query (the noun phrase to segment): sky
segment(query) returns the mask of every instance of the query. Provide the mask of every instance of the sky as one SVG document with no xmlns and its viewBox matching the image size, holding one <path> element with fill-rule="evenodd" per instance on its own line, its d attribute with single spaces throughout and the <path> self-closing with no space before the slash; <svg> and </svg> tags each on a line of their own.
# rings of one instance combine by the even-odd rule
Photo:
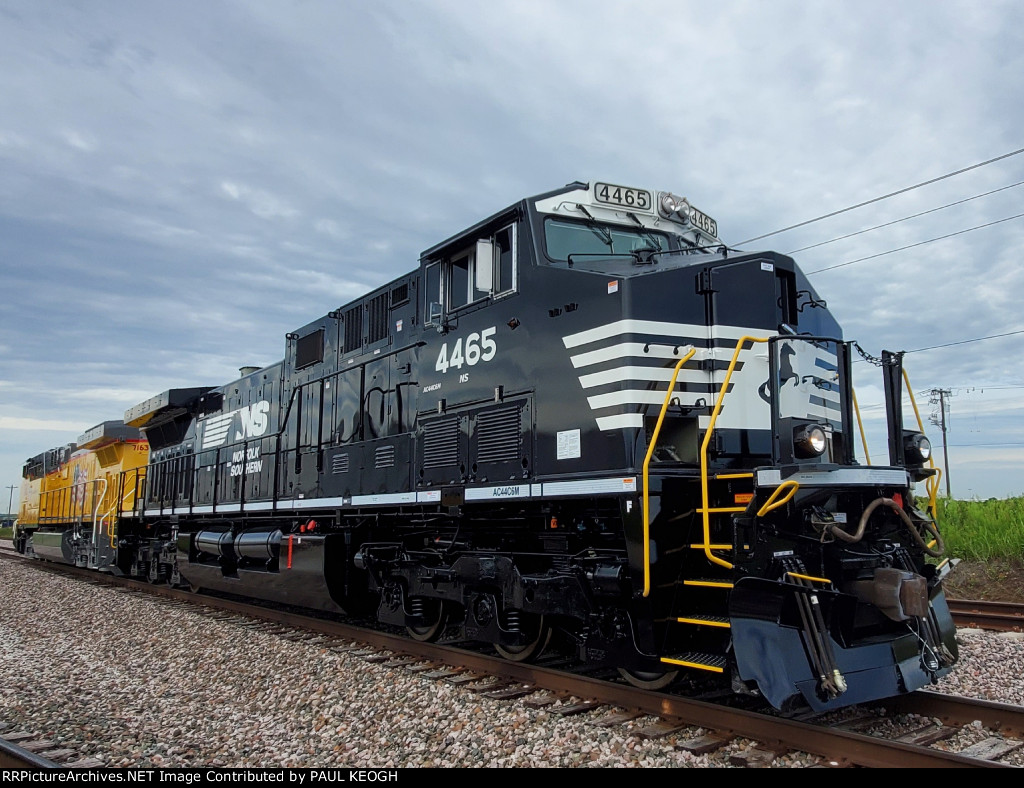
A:
<svg viewBox="0 0 1024 788">
<path fill-rule="evenodd" d="M 223 385 L 237 377 L 240 366 L 273 364 L 284 356 L 285 334 L 416 267 L 420 252 L 508 205 L 576 180 L 599 180 L 683 194 L 718 222 L 721 239 L 737 249 L 791 252 L 850 337 L 869 355 L 901 350 L 921 418 L 943 469 L 943 421 L 949 465 L 939 488 L 965 500 L 1024 496 L 1024 5 L 1017 0 L 790 1 L 614 0 L 175 0 L 0 0 L 0 511 L 15 499 L 24 461 L 170 388 Z M 872 463 L 886 463 L 880 371 L 864 361 L 855 364 L 855 383 Z M 933 394 L 943 391 L 944 419 Z"/>
</svg>

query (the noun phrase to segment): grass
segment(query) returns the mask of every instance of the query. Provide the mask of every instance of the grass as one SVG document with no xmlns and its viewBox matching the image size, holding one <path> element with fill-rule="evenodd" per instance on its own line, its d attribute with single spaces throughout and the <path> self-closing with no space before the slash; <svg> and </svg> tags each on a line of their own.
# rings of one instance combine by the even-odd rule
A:
<svg viewBox="0 0 1024 788">
<path fill-rule="evenodd" d="M 1007 559 L 1020 562 L 1024 556 L 1024 498 L 978 500 L 968 501 L 940 498 L 937 502 L 937 520 L 945 545 L 947 555 L 965 560 L 982 562 L 1000 559 Z"/>
<path fill-rule="evenodd" d="M 9 540 L 13 538 L 13 527 L 0 527 L 0 539 Z"/>
</svg>

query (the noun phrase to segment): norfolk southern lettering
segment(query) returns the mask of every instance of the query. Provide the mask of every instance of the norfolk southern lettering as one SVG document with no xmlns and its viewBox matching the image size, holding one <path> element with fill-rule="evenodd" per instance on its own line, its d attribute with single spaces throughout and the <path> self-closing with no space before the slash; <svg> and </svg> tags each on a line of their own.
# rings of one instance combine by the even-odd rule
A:
<svg viewBox="0 0 1024 788">
<path fill-rule="evenodd" d="M 940 681 L 957 664 L 957 643 L 942 584 L 949 567 L 934 515 L 937 478 L 926 438 L 904 414 L 903 356 L 878 349 L 889 455 L 881 466 L 860 459 L 850 363 L 856 347 L 795 260 L 779 252 L 728 250 L 717 235 L 719 223 L 677 192 L 596 181 L 573 183 L 514 202 L 423 251 L 406 273 L 345 304 L 323 304 L 320 316 L 283 333 L 283 357 L 264 367 L 240 367 L 238 378 L 201 387 L 168 390 L 25 464 L 15 547 L 24 554 L 149 580 L 372 620 L 420 640 L 484 643 L 511 661 L 532 662 L 554 648 L 643 689 L 717 684 L 723 692 L 755 696 L 779 710 L 824 712 L 913 692 Z M 373 773 L 316 772 L 367 782 Z"/>
</svg>

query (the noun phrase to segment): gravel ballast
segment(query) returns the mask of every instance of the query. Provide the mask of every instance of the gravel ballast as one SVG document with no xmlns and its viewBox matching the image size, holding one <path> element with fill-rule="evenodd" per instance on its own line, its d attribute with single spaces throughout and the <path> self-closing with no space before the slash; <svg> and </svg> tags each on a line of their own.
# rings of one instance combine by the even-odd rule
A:
<svg viewBox="0 0 1024 788">
<path fill-rule="evenodd" d="M 0 725 L 6 731 L 30 731 L 111 767 L 388 768 L 435 767 L 730 767 L 732 757 L 756 744 L 739 738 L 715 753 L 697 756 L 675 746 L 706 731 L 695 727 L 653 740 L 635 734 L 655 719 L 647 716 L 608 728 L 592 724 L 609 709 L 566 717 L 516 701 L 491 700 L 453 685 L 326 648 L 323 644 L 290 640 L 146 597 L 47 573 L 13 561 L 1 561 L 0 581 L 6 609 L 0 626 Z M 1024 636 L 960 629 L 961 663 L 935 690 L 1017 705 L 1024 704 Z M 775 758 L 774 768 L 818 765 L 814 756 L 796 753 Z M 978 729 L 976 739 L 992 735 Z"/>
</svg>

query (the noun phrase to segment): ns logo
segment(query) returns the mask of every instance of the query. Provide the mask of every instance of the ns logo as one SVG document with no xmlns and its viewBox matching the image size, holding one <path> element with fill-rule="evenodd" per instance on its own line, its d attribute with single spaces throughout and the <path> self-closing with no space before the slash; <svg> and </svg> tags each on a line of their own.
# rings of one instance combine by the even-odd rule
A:
<svg viewBox="0 0 1024 788">
<path fill-rule="evenodd" d="M 239 416 L 240 428 L 235 435 L 235 440 L 241 440 L 251 437 L 262 436 L 267 430 L 268 424 L 269 402 L 263 400 L 238 411 Z"/>
<path fill-rule="evenodd" d="M 214 448 L 223 445 L 230 434 L 233 442 L 261 436 L 268 432 L 270 403 L 264 399 L 251 405 L 211 417 L 204 422 L 202 442 L 202 449 Z M 237 427 L 232 433 L 231 428 L 238 414 Z"/>
</svg>

